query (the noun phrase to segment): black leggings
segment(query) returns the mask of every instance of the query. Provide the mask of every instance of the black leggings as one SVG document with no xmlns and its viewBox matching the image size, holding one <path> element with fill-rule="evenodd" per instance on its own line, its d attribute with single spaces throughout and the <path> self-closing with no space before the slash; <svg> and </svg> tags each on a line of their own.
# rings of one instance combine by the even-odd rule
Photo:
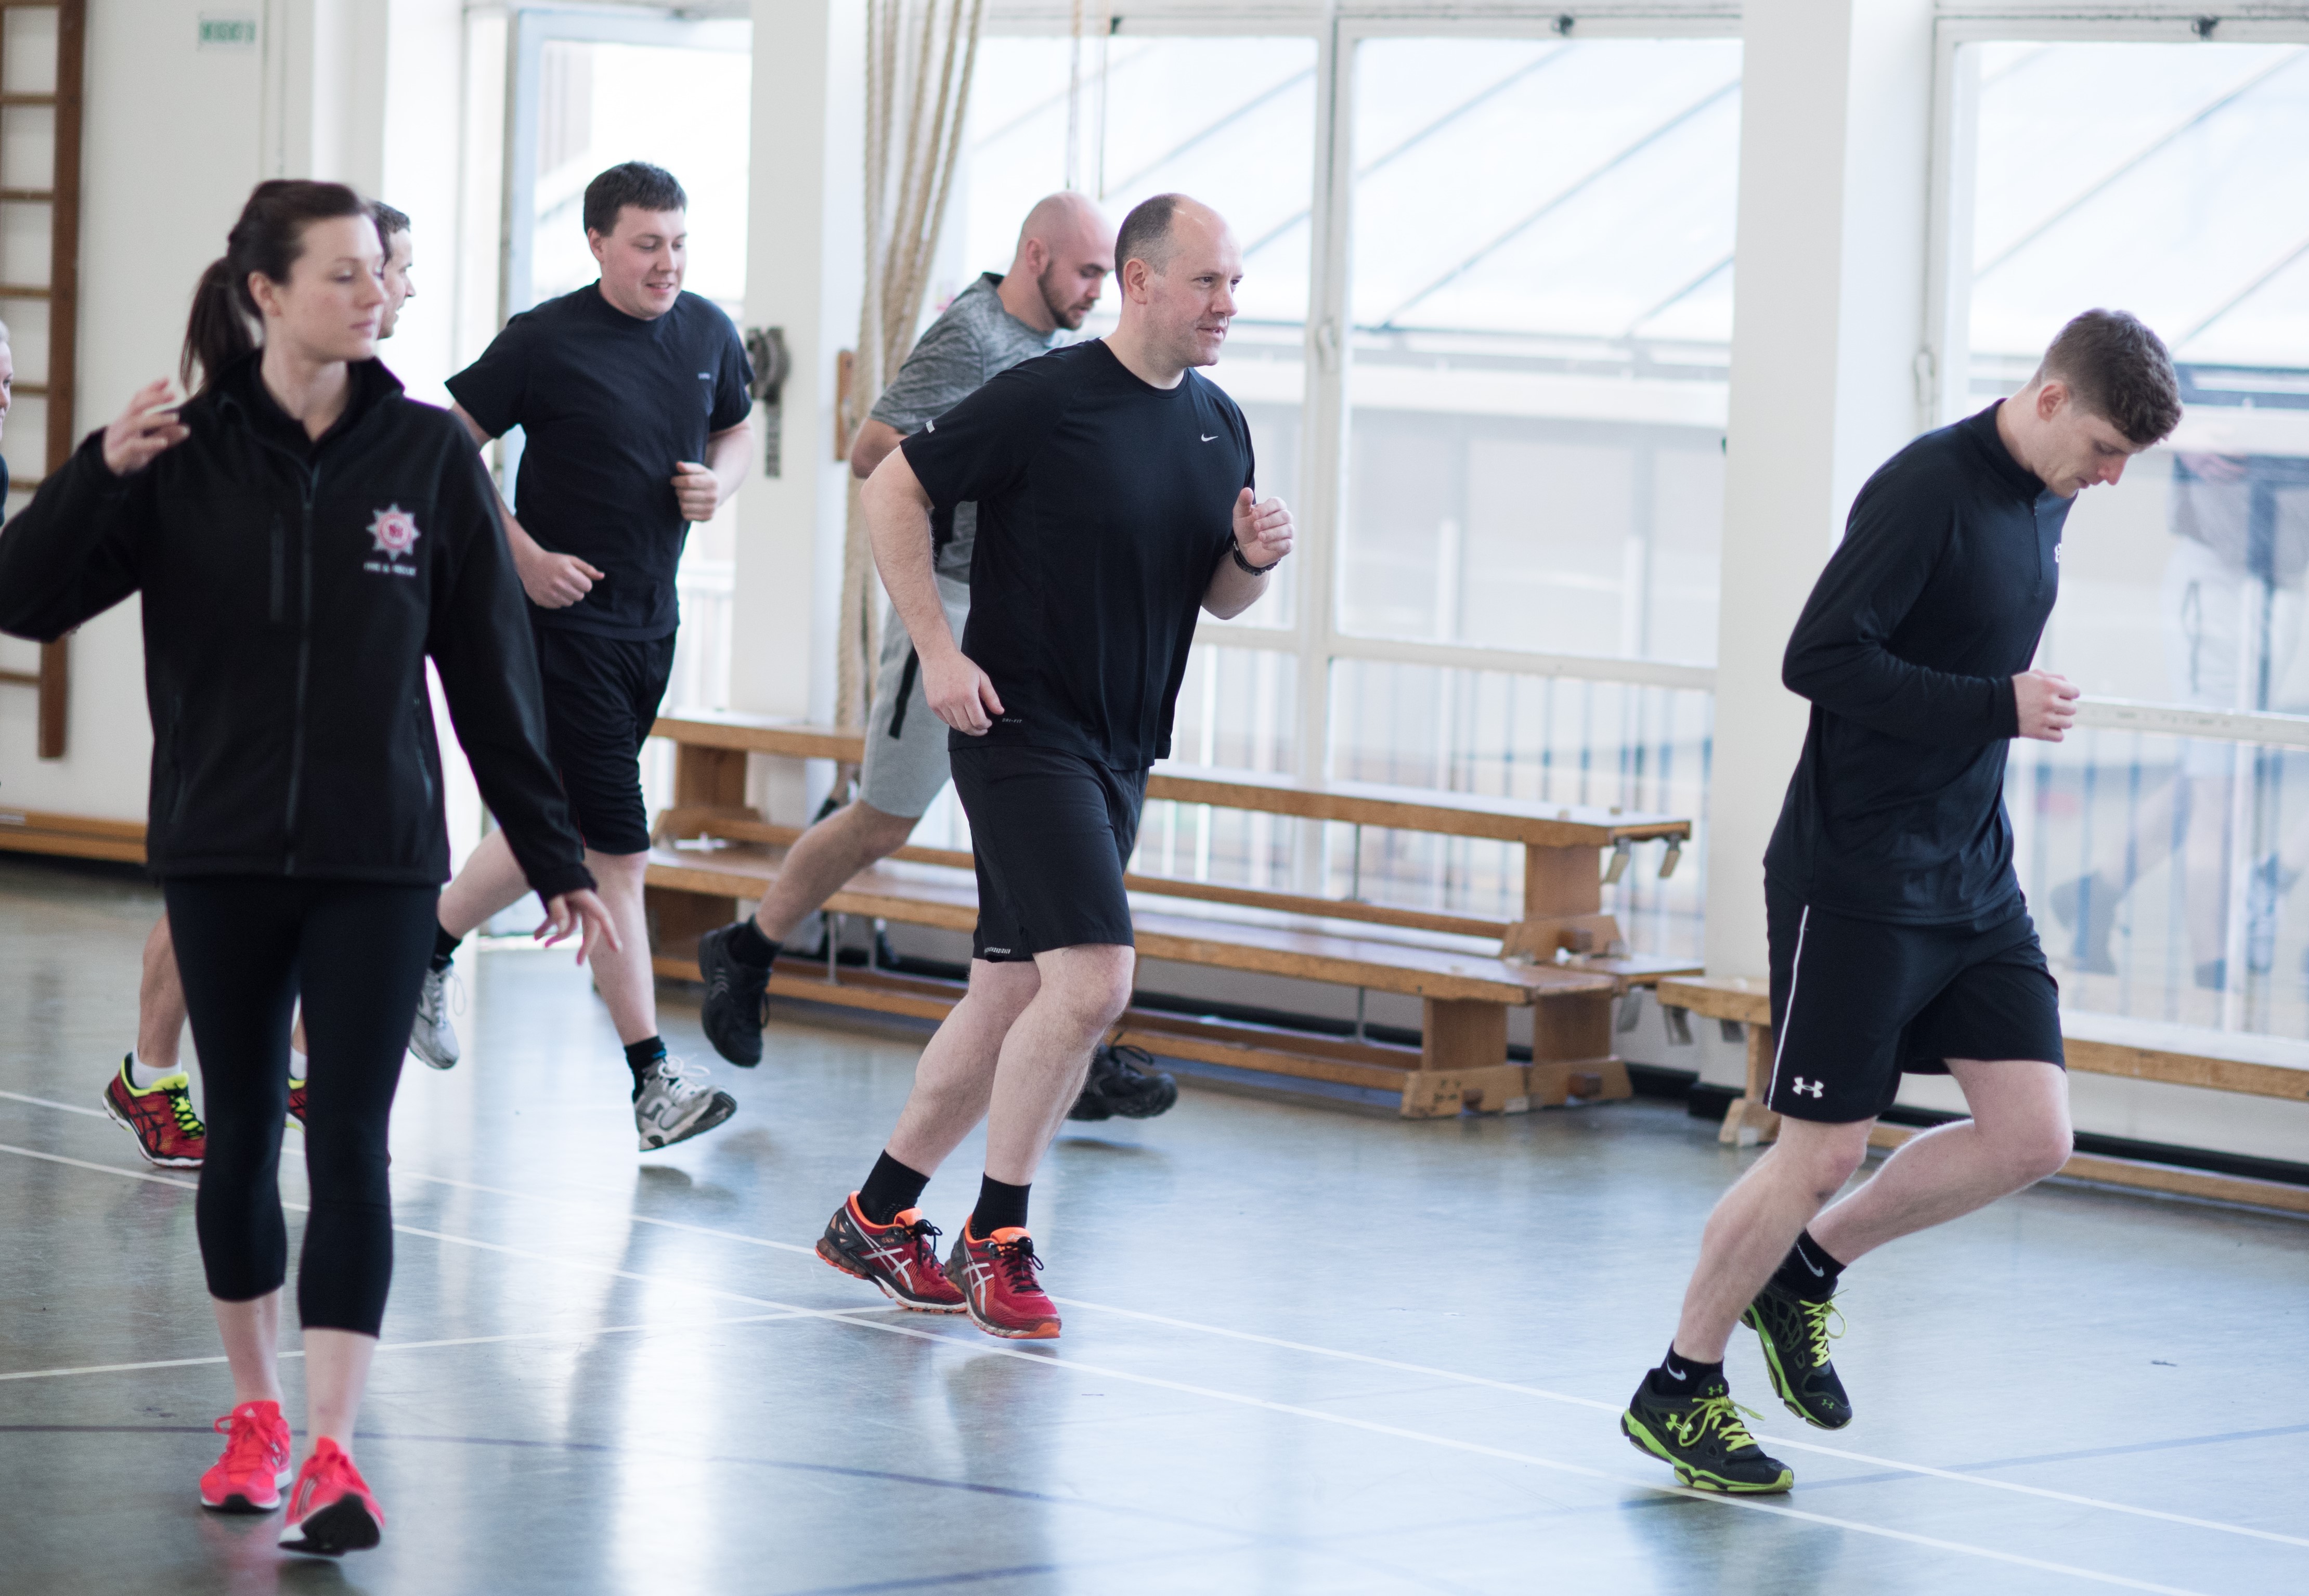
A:
<svg viewBox="0 0 2309 1596">
<path fill-rule="evenodd" d="M 438 888 L 264 877 L 185 877 L 163 883 L 176 955 L 200 1062 L 208 1136 L 196 1202 L 197 1228 L 210 1293 L 223 1301 L 251 1301 L 284 1283 L 287 1244 L 277 1180 L 287 1105 L 288 1049 L 292 1013 L 301 995 L 310 1051 L 305 1135 L 310 1199 L 297 1297 L 303 1326 L 378 1333 L 393 1263 L 387 1147 L 389 1117 L 422 979 L 435 944 Z"/>
</svg>

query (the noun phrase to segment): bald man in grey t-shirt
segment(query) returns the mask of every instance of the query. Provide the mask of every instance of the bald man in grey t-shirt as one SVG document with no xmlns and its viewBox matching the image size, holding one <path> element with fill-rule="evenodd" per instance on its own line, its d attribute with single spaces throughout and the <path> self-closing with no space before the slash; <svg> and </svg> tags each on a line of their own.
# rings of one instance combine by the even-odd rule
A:
<svg viewBox="0 0 2309 1596">
<path fill-rule="evenodd" d="M 767 977 L 779 944 L 850 878 L 902 846 L 948 778 L 946 726 L 928 706 L 906 630 L 892 614 L 886 617 L 858 798 L 808 831 L 792 848 L 753 918 L 705 934 L 698 956 L 707 988 L 702 1023 L 708 1038 L 723 1057 L 739 1065 L 758 1064 Z M 1067 192 L 1043 199 L 1028 213 L 1009 272 L 982 276 L 958 295 L 923 334 L 861 427 L 850 459 L 854 476 L 865 479 L 894 448 L 999 373 L 1051 349 L 1093 310 L 1113 268 L 1113 227 L 1085 196 Z M 967 612 L 975 505 L 957 505 L 950 529 L 940 527 L 935 573 L 950 623 L 959 637 Z"/>
</svg>

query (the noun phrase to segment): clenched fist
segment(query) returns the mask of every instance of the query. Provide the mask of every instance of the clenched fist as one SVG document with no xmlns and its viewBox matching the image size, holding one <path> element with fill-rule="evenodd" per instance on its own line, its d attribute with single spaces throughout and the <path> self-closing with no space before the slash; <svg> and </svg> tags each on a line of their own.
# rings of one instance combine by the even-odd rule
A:
<svg viewBox="0 0 2309 1596">
<path fill-rule="evenodd" d="M 1235 542 L 1248 564 L 1263 567 L 1275 565 L 1291 552 L 1293 538 L 1293 522 L 1288 508 L 1279 497 L 1254 503 L 1251 488 L 1244 487 L 1233 506 L 1233 534 Z"/>
</svg>

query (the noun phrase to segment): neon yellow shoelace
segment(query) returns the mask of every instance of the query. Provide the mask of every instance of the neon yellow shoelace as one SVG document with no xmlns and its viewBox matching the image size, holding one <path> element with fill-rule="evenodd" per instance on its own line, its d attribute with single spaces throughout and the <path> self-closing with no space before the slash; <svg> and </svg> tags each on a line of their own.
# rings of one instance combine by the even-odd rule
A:
<svg viewBox="0 0 2309 1596">
<path fill-rule="evenodd" d="M 1758 1445 L 1740 1415 L 1760 1420 L 1761 1415 L 1735 1402 L 1725 1394 L 1701 1400 L 1688 1416 L 1673 1421 L 1678 1445 L 1691 1448 L 1712 1431 L 1720 1436 L 1727 1452 Z"/>
<path fill-rule="evenodd" d="M 192 1135 L 204 1135 L 204 1126 L 193 1107 L 187 1085 L 163 1088 L 168 1099 L 169 1107 L 180 1128 L 186 1134 Z"/>
<path fill-rule="evenodd" d="M 1829 1342 L 1841 1336 L 1846 1327 L 1843 1316 L 1829 1298 L 1817 1301 L 1804 1301 L 1802 1306 L 1811 1360 L 1815 1367 L 1825 1366 L 1830 1361 Z M 1833 1316 L 1833 1328 L 1829 1323 Z"/>
</svg>

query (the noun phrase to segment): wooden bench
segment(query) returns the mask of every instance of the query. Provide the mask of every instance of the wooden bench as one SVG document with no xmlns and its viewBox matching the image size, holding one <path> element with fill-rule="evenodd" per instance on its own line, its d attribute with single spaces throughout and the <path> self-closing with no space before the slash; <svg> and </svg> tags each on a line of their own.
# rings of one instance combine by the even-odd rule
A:
<svg viewBox="0 0 2309 1596">
<path fill-rule="evenodd" d="M 145 861 L 145 824 L 141 821 L 123 821 L 0 807 L 0 850 L 23 852 L 141 864 Z"/>
<path fill-rule="evenodd" d="M 2280 1061 L 2292 1048 L 2279 1040 L 2134 1021 L 2124 1017 L 2067 1011 L 2062 1016 L 2066 1059 L 2070 1070 L 2309 1102 L 2309 1068 Z M 1747 1146 L 1776 1138 L 1779 1118 L 1766 1104 L 1774 1049 L 1768 982 L 1760 979 L 1676 977 L 1656 983 L 1661 1005 L 1743 1027 L 1747 1046 L 1744 1091 L 1726 1114 L 1718 1139 Z M 2080 1179 L 2309 1212 L 2309 1186 L 2080 1152 L 2071 1157 L 2060 1173 Z M 1909 1127 L 1879 1124 L 1871 1131 L 1872 1146 L 1896 1147 L 1919 1133 Z"/>
<path fill-rule="evenodd" d="M 1614 996 L 1691 965 L 1630 954 L 1613 919 L 1602 911 L 1600 852 L 1656 839 L 1678 848 L 1691 834 L 1688 821 L 1355 784 L 1308 784 L 1279 777 L 1201 770 L 1154 772 L 1148 798 L 1299 817 L 1520 842 L 1526 850 L 1524 905 L 1515 922 L 1136 874 L 1128 876 L 1138 949 L 1143 957 L 1415 996 L 1423 1005 L 1419 1048 L 1133 1007 L 1116 1038 L 1167 1056 L 1396 1093 L 1407 1117 L 1501 1111 L 1630 1094 L 1624 1064 L 1612 1051 Z M 763 894 L 801 828 L 771 824 L 745 805 L 747 755 L 862 760 L 861 733 L 727 714 L 663 716 L 654 731 L 677 744 L 675 802 L 660 815 L 647 877 L 657 970 L 663 975 L 696 979 L 695 937 Z M 976 921 L 975 878 L 967 852 L 909 846 L 853 878 L 826 902 L 827 912 L 968 932 Z M 771 994 L 930 1018 L 941 1018 L 960 994 L 956 983 L 785 959 Z M 1533 1063 L 1508 1059 L 1508 1013 L 1524 1006 L 1534 1012 Z"/>
</svg>

